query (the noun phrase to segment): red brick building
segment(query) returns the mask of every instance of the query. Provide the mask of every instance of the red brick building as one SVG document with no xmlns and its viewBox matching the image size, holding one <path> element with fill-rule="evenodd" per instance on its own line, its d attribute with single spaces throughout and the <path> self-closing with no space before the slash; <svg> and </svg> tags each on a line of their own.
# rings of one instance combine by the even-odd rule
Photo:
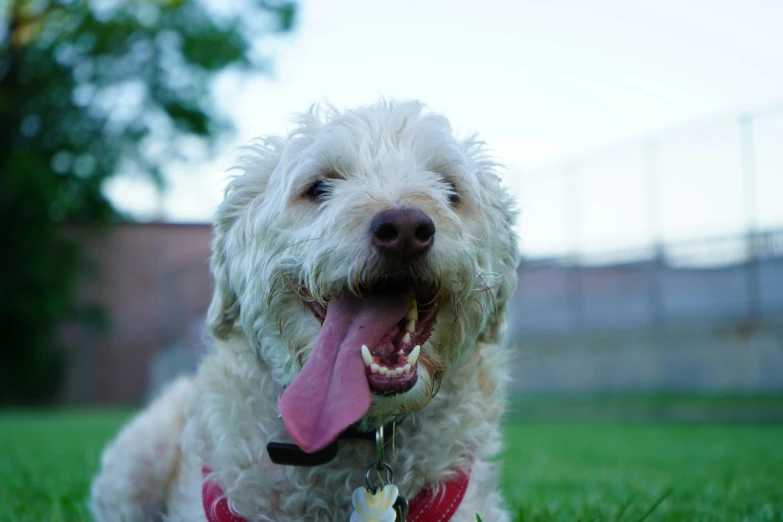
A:
<svg viewBox="0 0 783 522">
<path fill-rule="evenodd" d="M 82 243 L 93 266 L 83 279 L 79 292 L 80 300 L 101 305 L 109 320 L 108 331 L 102 334 L 92 333 L 83 328 L 67 327 L 64 332 L 70 351 L 63 398 L 66 403 L 100 404 L 137 403 L 144 400 L 149 383 L 151 358 L 164 348 L 184 338 L 195 322 L 203 320 L 210 299 L 212 282 L 209 267 L 211 227 L 205 224 L 192 225 L 153 223 L 119 225 L 103 233 L 78 229 L 73 231 L 75 237 Z"/>
</svg>

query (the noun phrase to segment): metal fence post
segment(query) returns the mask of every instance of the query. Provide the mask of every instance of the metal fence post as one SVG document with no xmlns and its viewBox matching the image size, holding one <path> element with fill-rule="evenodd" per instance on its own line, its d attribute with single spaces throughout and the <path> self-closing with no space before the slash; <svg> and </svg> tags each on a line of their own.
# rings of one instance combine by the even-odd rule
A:
<svg viewBox="0 0 783 522">
<path fill-rule="evenodd" d="M 583 222 L 583 196 L 582 192 L 583 172 L 581 167 L 568 170 L 565 184 L 566 210 L 566 236 L 571 246 L 570 261 L 568 271 L 568 304 L 570 321 L 572 330 L 580 330 L 583 325 L 583 312 L 584 302 L 581 263 L 582 232 Z"/>
<path fill-rule="evenodd" d="M 660 175 L 658 142 L 648 141 L 644 147 L 643 174 L 646 178 L 647 192 L 647 209 L 648 233 L 650 234 L 653 256 L 648 269 L 650 273 L 648 285 L 650 308 L 652 325 L 660 325 L 664 319 L 664 295 L 665 289 L 662 284 L 660 271 L 665 260 L 664 255 L 662 232 L 663 228 L 662 224 L 663 216 L 661 177 Z"/>
<path fill-rule="evenodd" d="M 739 122 L 741 129 L 741 146 L 743 189 L 743 196 L 746 230 L 746 254 L 747 258 L 745 276 L 747 303 L 747 315 L 749 319 L 755 319 L 761 315 L 761 290 L 760 268 L 756 243 L 758 236 L 756 217 L 756 201 L 755 156 L 753 130 L 754 120 L 753 115 L 748 114 L 741 117 Z"/>
</svg>

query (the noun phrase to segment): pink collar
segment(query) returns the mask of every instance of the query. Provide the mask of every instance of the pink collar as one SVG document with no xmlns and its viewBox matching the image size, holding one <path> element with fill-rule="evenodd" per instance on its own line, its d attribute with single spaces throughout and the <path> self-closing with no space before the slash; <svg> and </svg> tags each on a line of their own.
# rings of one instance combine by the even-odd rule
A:
<svg viewBox="0 0 783 522">
<path fill-rule="evenodd" d="M 469 473 L 464 472 L 459 474 L 453 479 L 442 485 L 438 494 L 431 488 L 425 488 L 410 501 L 407 522 L 446 522 L 451 519 L 464 497 L 470 478 Z M 208 522 L 247 522 L 243 518 L 231 511 L 222 490 L 218 484 L 204 480 L 202 487 L 202 500 Z M 204 478 L 212 471 L 204 466 L 201 473 Z"/>
</svg>

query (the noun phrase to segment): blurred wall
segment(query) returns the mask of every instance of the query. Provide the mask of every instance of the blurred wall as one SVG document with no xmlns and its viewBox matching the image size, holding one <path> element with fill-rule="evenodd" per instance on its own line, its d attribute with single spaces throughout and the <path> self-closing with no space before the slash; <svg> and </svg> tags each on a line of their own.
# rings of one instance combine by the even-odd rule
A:
<svg viewBox="0 0 783 522">
<path fill-rule="evenodd" d="M 640 251 L 636 260 L 628 261 L 628 252 L 575 262 L 567 258 L 523 262 L 519 270 L 519 286 L 512 302 L 510 334 L 515 347 L 514 392 L 542 394 L 650 392 L 783 392 L 783 229 L 717 241 L 709 240 L 677 245 L 663 245 L 646 257 Z M 736 244 L 739 248 L 720 248 Z"/>
<path fill-rule="evenodd" d="M 63 395 L 64 402 L 109 404 L 141 402 L 146 396 L 150 381 L 152 357 L 187 338 L 194 325 L 203 320 L 211 293 L 211 277 L 208 264 L 210 253 L 211 229 L 209 225 L 152 224 L 123 224 L 102 232 L 77 228 L 68 230 L 85 248 L 92 265 L 80 284 L 79 297 L 80 301 L 100 304 L 109 318 L 108 330 L 102 334 L 91 333 L 87 328 L 71 325 L 66 327 L 63 334 L 69 347 L 69 361 Z"/>
<path fill-rule="evenodd" d="M 583 394 L 665 392 L 710 393 L 760 393 L 779 392 L 783 390 L 783 321 L 760 321 L 748 324 L 728 322 L 718 324 L 700 323 L 643 328 L 519 339 L 514 344 L 514 375 L 511 388 L 513 392 L 528 394 Z"/>
</svg>

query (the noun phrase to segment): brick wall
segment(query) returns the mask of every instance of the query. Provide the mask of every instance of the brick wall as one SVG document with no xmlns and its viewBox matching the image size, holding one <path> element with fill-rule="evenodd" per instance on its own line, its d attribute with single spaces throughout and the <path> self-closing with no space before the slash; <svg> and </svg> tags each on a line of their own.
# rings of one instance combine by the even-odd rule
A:
<svg viewBox="0 0 783 522">
<path fill-rule="evenodd" d="M 186 337 L 194 322 L 202 320 L 210 299 L 212 283 L 208 265 L 210 253 L 211 229 L 209 225 L 156 224 L 123 224 L 102 233 L 78 228 L 69 231 L 85 248 L 93 266 L 82 280 L 79 290 L 80 301 L 100 303 L 109 318 L 109 330 L 103 334 L 96 334 L 72 325 L 65 328 L 63 333 L 69 346 L 69 363 L 62 399 L 65 403 L 99 404 L 138 403 L 144 399 L 149 382 L 151 358 L 166 347 Z"/>
</svg>

